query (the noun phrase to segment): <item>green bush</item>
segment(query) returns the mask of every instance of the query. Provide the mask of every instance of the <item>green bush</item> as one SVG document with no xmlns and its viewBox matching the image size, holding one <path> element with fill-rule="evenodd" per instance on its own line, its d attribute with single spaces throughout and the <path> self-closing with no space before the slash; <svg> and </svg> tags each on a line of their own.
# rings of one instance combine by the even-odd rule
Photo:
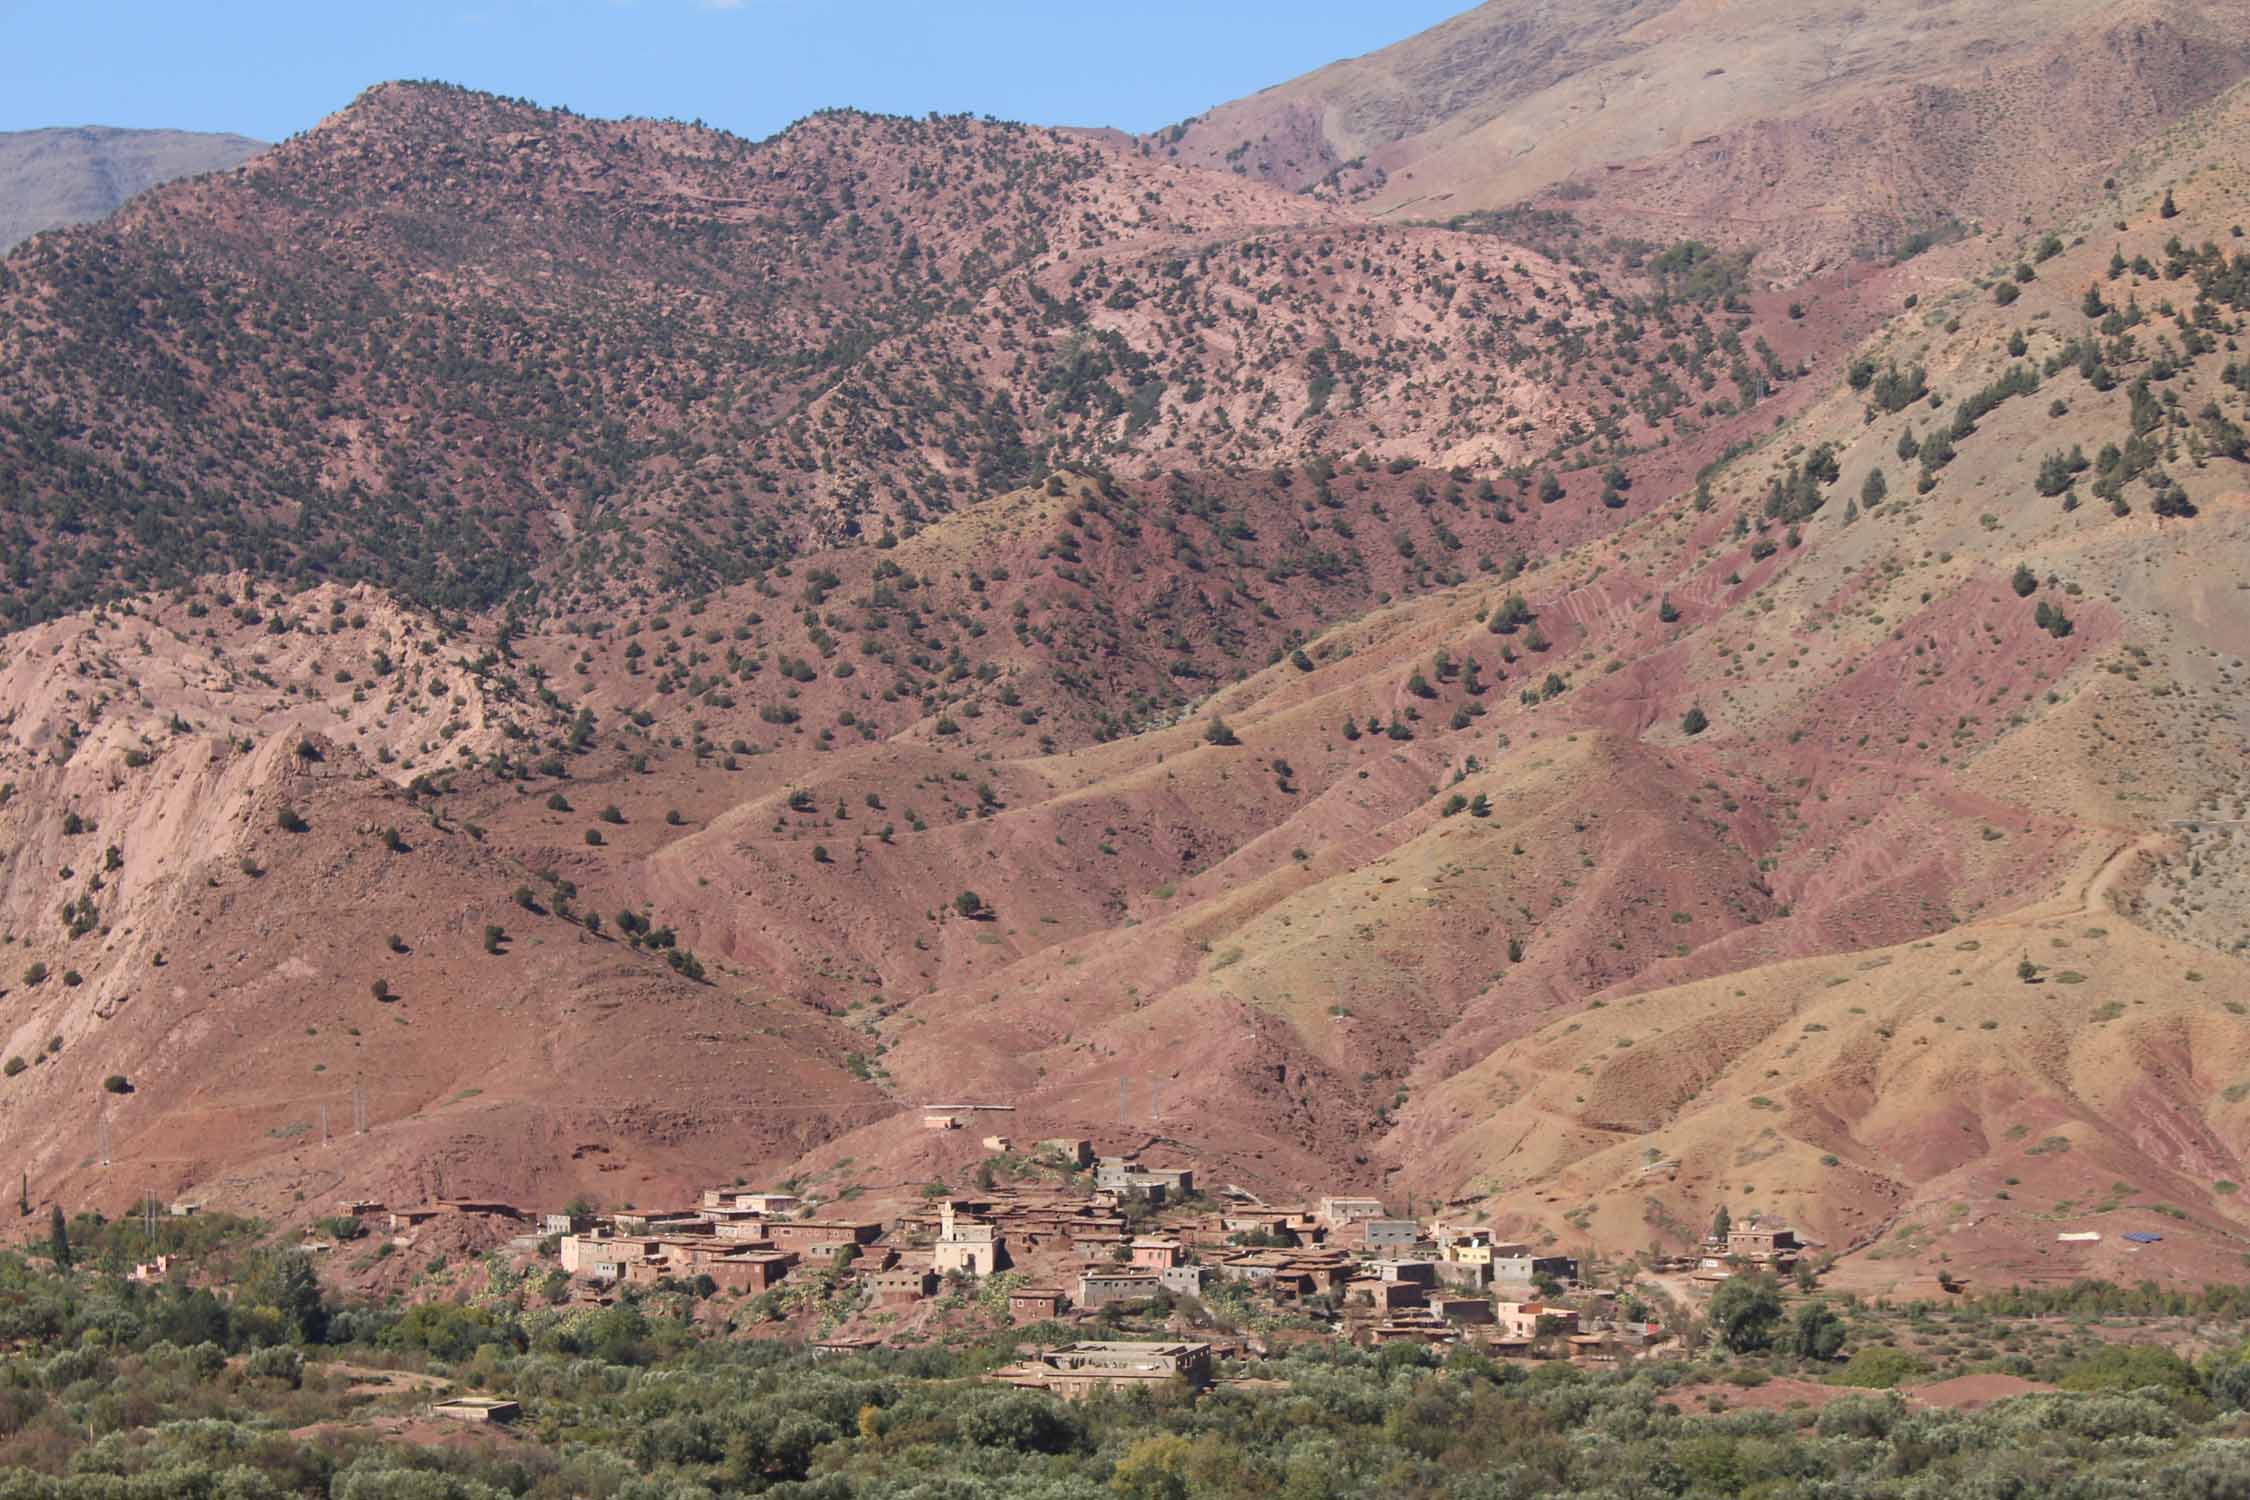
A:
<svg viewBox="0 0 2250 1500">
<path fill-rule="evenodd" d="M 1888 1389 L 1929 1372 L 1927 1363 L 1914 1355 L 1888 1345 L 1870 1345 L 1857 1350 L 1842 1369 L 1826 1377 L 1827 1384 L 1874 1389 Z"/>
</svg>

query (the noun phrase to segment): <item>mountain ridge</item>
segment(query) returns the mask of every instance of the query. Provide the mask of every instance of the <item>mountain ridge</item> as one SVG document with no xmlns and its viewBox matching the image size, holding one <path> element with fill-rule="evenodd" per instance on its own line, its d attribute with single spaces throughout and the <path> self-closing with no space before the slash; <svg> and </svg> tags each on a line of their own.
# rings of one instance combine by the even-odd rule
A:
<svg viewBox="0 0 2250 1500">
<path fill-rule="evenodd" d="M 0 132 L 0 256 L 31 236 L 45 230 L 104 219 L 140 192 L 179 178 L 233 168 L 267 148 L 265 143 L 234 134 L 86 126 Z"/>
<path fill-rule="evenodd" d="M 1462 1202 L 1539 1244 L 1689 1248 L 1717 1205 L 1782 1214 L 1842 1253 L 1838 1285 L 1919 1292 L 1940 1266 L 2053 1280 L 2132 1264 L 2052 1247 L 2053 1205 L 2156 1200 L 2181 1215 L 2167 1277 L 2238 1264 L 2250 868 L 2223 830 L 2250 790 L 2238 708 L 2250 615 L 2243 218 L 2250 92 L 2237 88 L 2147 139 L 2085 207 L 1776 289 L 1708 241 L 1632 246 L 1561 205 L 1472 229 L 1361 223 L 1364 211 L 1028 129 L 832 115 L 763 148 L 651 122 L 610 125 L 445 90 L 396 88 L 233 178 L 183 185 L 3 263 L 14 348 L 83 383 L 69 419 L 0 390 L 0 418 L 36 434 L 14 523 L 40 547 L 75 548 L 117 495 L 202 506 L 175 427 L 142 449 L 84 393 L 126 389 L 52 314 L 91 283 L 162 288 L 232 254 L 343 245 L 350 269 L 231 345 L 188 324 L 151 333 L 184 368 L 224 350 L 243 440 L 323 421 L 305 476 L 395 427 L 393 497 L 525 525 L 506 587 L 452 598 L 402 570 L 395 594 L 310 543 L 443 547 L 285 491 L 231 573 L 190 557 L 38 598 L 0 645 L 0 924 L 11 941 L 0 1129 L 56 1199 L 104 1191 L 84 1148 L 86 1101 L 111 1073 L 132 1089 L 100 1103 L 126 1173 L 290 1224 L 336 1193 L 483 1192 L 650 1202 L 744 1172 L 879 1200 L 974 1176 L 977 1143 L 922 1127 L 920 1103 L 969 1094 L 1014 1103 L 1013 1132 L 1166 1144 L 1213 1179 L 1286 1196 L 1332 1187 Z M 414 307 L 456 335 L 327 341 L 307 331 L 401 298 L 402 268 L 447 291 Z M 836 354 L 713 374 L 754 309 Z M 728 399 L 770 404 L 758 485 L 721 492 L 742 452 L 707 440 Z M 376 1118 L 349 1171 L 323 1165 L 312 1132 L 363 1090 Z M 660 567 L 716 516 L 733 575 Z M 581 472 L 606 453 L 556 412 L 614 415 L 618 488 Z M 906 513 L 916 468 L 960 477 Z M 541 301 L 474 300 L 507 275 Z"/>
</svg>

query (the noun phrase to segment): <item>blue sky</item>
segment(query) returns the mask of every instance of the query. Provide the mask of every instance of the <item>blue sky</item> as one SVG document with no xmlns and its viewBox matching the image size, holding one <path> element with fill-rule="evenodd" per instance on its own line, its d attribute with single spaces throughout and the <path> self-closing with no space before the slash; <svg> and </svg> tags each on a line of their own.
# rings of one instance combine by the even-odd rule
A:
<svg viewBox="0 0 2250 1500">
<path fill-rule="evenodd" d="M 400 0 L 386 4 L 314 0 L 0 0 L 0 130 L 83 124 L 225 130 L 274 140 L 311 126 L 374 81 L 433 77 L 599 115 L 677 116 L 761 137 L 824 105 L 893 112 L 961 111 L 1048 123 L 1154 128 L 1334 60 L 1375 49 L 1469 7 L 1473 0 L 1047 0 Z"/>
</svg>

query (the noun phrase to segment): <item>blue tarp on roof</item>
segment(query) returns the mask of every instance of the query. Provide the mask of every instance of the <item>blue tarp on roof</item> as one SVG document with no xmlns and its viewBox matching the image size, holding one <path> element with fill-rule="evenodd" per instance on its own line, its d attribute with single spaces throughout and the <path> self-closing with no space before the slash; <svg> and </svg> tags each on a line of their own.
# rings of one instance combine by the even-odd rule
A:
<svg viewBox="0 0 2250 1500">
<path fill-rule="evenodd" d="M 2127 1232 L 2120 1237 L 2131 1242 L 2142 1244 L 2148 1244 L 2159 1243 L 2162 1239 L 2162 1235 L 2148 1232 Z"/>
</svg>

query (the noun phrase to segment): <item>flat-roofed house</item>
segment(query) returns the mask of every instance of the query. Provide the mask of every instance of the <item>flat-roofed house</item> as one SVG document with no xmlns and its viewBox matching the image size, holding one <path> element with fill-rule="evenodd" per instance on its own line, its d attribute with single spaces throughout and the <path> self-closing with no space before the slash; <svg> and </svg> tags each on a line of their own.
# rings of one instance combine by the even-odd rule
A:
<svg viewBox="0 0 2250 1500">
<path fill-rule="evenodd" d="M 1495 1320 L 1501 1337 L 1516 1340 L 1530 1340 L 1539 1334 L 1541 1320 L 1552 1320 L 1550 1326 L 1565 1336 L 1577 1333 L 1579 1329 L 1579 1313 L 1572 1309 L 1536 1302 L 1520 1302 L 1502 1301 L 1495 1305 Z"/>
<path fill-rule="evenodd" d="M 1047 1390 L 1071 1400 L 1081 1398 L 1097 1390 L 1143 1387 L 1177 1380 L 1198 1388 L 1211 1383 L 1211 1351 L 1208 1343 L 1118 1342 L 1078 1343 L 1043 1352 L 1030 1359 L 1004 1367 L 988 1378 L 1020 1387 Z"/>
<path fill-rule="evenodd" d="M 1019 1287 L 1009 1292 L 1009 1309 L 1012 1320 L 1019 1322 L 1035 1322 L 1056 1319 L 1064 1311 L 1065 1295 L 1061 1289 L 1050 1287 Z"/>
<path fill-rule="evenodd" d="M 1186 1249 L 1177 1239 L 1153 1236 L 1141 1236 L 1133 1239 L 1129 1246 L 1131 1264 L 1142 1269 L 1161 1271 L 1183 1263 Z"/>
<path fill-rule="evenodd" d="M 868 1279 L 878 1303 L 885 1305 L 895 1305 L 911 1303 L 932 1295 L 938 1284 L 938 1275 L 930 1267 L 897 1267 L 876 1273 Z"/>
<path fill-rule="evenodd" d="M 1152 1271 L 1120 1268 L 1084 1271 L 1080 1276 L 1075 1300 L 1080 1307 L 1093 1309 L 1115 1302 L 1143 1300 L 1155 1296 L 1162 1284 L 1159 1275 Z"/>
<path fill-rule="evenodd" d="M 769 1237 L 777 1249 L 792 1251 L 805 1255 L 831 1253 L 839 1247 L 870 1244 L 882 1236 L 882 1225 L 875 1221 L 817 1219 L 813 1220 L 776 1220 L 769 1227 Z"/>
</svg>

